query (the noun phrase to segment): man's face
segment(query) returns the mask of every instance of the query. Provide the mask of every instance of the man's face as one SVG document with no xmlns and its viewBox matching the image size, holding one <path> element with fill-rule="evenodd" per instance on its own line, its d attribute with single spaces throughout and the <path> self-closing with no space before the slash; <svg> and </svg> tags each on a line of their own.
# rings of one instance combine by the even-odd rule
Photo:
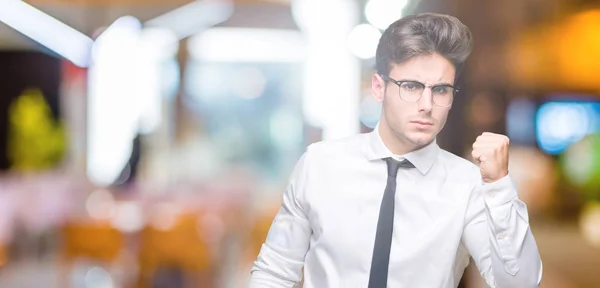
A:
<svg viewBox="0 0 600 288">
<path fill-rule="evenodd" d="M 378 75 L 374 75 L 372 81 L 373 96 L 376 101 L 384 103 L 380 124 L 381 128 L 399 144 L 411 149 L 417 149 L 430 143 L 444 127 L 450 107 L 440 107 L 433 103 L 431 88 L 425 88 L 421 98 L 416 102 L 407 102 L 401 99 L 399 93 L 401 88 L 393 82 L 386 82 Z M 397 81 L 411 80 L 420 82 L 429 87 L 440 84 L 454 84 L 455 69 L 451 62 L 437 54 L 414 58 L 393 66 L 388 76 Z"/>
</svg>

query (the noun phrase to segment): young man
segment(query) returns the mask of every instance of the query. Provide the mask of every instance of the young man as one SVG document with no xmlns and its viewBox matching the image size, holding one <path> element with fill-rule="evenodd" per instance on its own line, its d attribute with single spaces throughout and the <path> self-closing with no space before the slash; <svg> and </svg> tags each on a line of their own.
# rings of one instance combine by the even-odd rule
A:
<svg viewBox="0 0 600 288">
<path fill-rule="evenodd" d="M 472 154 L 478 166 L 439 148 L 434 140 L 444 126 L 457 89 L 453 86 L 457 75 L 471 51 L 473 42 L 470 30 L 456 18 L 445 15 L 427 13 L 405 17 L 392 24 L 382 36 L 377 51 L 377 73 L 372 78 L 372 93 L 374 98 L 383 104 L 381 119 L 373 132 L 335 141 L 326 141 L 310 145 L 297 164 L 284 194 L 282 207 L 273 221 L 267 238 L 253 267 L 250 287 L 294 287 L 304 277 L 304 288 L 369 287 L 457 287 L 471 256 L 490 287 L 538 287 L 541 280 L 542 266 L 537 247 L 529 226 L 527 207 L 519 198 L 508 173 L 508 155 L 509 139 L 503 135 L 484 133 L 475 140 Z"/>
</svg>

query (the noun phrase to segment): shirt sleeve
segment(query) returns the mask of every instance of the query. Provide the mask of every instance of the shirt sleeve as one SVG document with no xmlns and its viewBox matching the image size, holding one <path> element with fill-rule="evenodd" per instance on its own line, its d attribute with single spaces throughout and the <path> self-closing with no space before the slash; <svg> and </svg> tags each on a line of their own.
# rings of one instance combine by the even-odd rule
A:
<svg viewBox="0 0 600 288">
<path fill-rule="evenodd" d="M 529 226 L 529 219 L 526 204 L 519 199 L 516 189 L 509 176 L 507 176 L 493 183 L 483 183 L 479 177 L 474 186 L 469 202 L 465 222 L 462 241 L 472 257 L 482 276 L 490 287 L 539 287 L 542 276 L 542 265 L 536 242 Z"/>
<path fill-rule="evenodd" d="M 293 287 L 301 281 L 305 256 L 308 250 L 310 238 L 312 231 L 305 210 L 305 193 L 307 182 L 309 150 L 307 150 L 297 163 L 283 196 L 282 206 L 276 215 L 272 223 L 266 240 L 251 270 L 250 288 L 274 288 Z"/>
</svg>

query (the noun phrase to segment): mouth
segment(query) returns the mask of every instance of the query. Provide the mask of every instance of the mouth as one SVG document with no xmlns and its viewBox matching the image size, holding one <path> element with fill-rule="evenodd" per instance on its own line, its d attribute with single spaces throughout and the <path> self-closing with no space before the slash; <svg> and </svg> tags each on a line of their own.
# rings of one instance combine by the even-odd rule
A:
<svg viewBox="0 0 600 288">
<path fill-rule="evenodd" d="M 433 123 L 425 121 L 421 121 L 417 120 L 418 121 L 410 121 L 410 123 L 412 123 L 422 127 L 426 127 L 434 125 L 433 124 Z"/>
</svg>

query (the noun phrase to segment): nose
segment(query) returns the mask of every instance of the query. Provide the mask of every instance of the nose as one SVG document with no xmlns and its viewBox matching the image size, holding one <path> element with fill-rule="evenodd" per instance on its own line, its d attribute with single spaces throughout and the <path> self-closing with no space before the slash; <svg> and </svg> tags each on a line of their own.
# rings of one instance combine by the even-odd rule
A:
<svg viewBox="0 0 600 288">
<path fill-rule="evenodd" d="M 418 109 L 420 113 L 425 113 L 427 114 L 431 112 L 433 103 L 432 98 L 432 93 L 431 89 L 427 88 L 425 88 L 422 97 L 419 99 L 418 104 Z"/>
</svg>

